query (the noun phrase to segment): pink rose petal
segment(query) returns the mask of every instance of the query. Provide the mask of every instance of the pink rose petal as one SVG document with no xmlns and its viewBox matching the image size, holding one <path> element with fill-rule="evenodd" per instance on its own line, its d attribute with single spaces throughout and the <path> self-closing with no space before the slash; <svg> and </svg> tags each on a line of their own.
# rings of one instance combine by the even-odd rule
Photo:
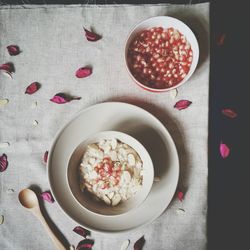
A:
<svg viewBox="0 0 250 250">
<path fill-rule="evenodd" d="M 85 238 L 90 235 L 90 231 L 80 226 L 76 226 L 73 230 L 74 232 L 84 237 Z"/>
<path fill-rule="evenodd" d="M 15 69 L 14 70 L 14 65 L 11 63 L 4 63 L 6 64 L 1 64 L 0 67 L 1 72 L 3 73 L 12 79 L 13 77 L 12 78 L 12 73 L 14 73 Z"/>
<path fill-rule="evenodd" d="M 8 166 L 8 162 L 7 155 L 6 154 L 2 154 L 2 156 L 0 156 L 0 172 L 2 172 L 6 170 Z"/>
<path fill-rule="evenodd" d="M 143 235 L 142 237 L 135 242 L 134 246 L 134 250 L 142 250 L 143 247 L 145 243 L 145 239 Z"/>
<path fill-rule="evenodd" d="M 85 33 L 85 37 L 86 37 L 88 41 L 92 41 L 93 42 L 98 40 L 101 39 L 101 36 L 95 33 L 90 31 L 85 28 L 84 29 Z"/>
<path fill-rule="evenodd" d="M 80 97 L 73 97 L 63 93 L 57 93 L 54 97 L 49 100 L 51 101 L 58 104 L 63 104 L 69 102 L 73 100 L 79 100 L 82 98 Z"/>
<path fill-rule="evenodd" d="M 40 195 L 42 199 L 49 202 L 50 203 L 54 203 L 54 199 L 50 191 L 46 191 L 46 192 L 41 193 L 41 195 Z"/>
<path fill-rule="evenodd" d="M 222 157 L 223 159 L 224 157 L 224 159 L 228 157 L 230 153 L 230 151 L 229 147 L 225 144 L 221 142 L 220 145 L 220 153 Z"/>
<path fill-rule="evenodd" d="M 191 105 L 193 103 L 191 101 L 187 100 L 181 100 L 177 102 L 174 106 L 174 108 L 178 109 L 179 110 L 185 109 Z"/>
<path fill-rule="evenodd" d="M 18 55 L 20 52 L 20 50 L 18 46 L 14 45 L 11 45 L 7 46 L 7 49 L 10 55 L 13 56 Z"/>
<path fill-rule="evenodd" d="M 47 162 L 48 156 L 48 152 L 47 150 L 44 154 L 43 159 L 46 164 Z"/>
<path fill-rule="evenodd" d="M 85 239 L 81 241 L 80 241 L 77 246 L 76 250 L 91 250 L 94 244 L 94 240 L 90 239 Z"/>
<path fill-rule="evenodd" d="M 237 113 L 231 109 L 223 109 L 222 112 L 224 115 L 230 118 L 236 118 L 237 117 Z"/>
<path fill-rule="evenodd" d="M 75 76 L 78 78 L 84 78 L 90 76 L 92 73 L 92 68 L 88 67 L 84 67 L 80 68 L 76 71 Z"/>
<path fill-rule="evenodd" d="M 216 43 L 217 43 L 218 46 L 220 46 L 224 45 L 225 40 L 226 36 L 226 35 L 227 34 L 224 33 L 220 34 L 218 38 Z"/>
<path fill-rule="evenodd" d="M 34 82 L 30 84 L 26 89 L 25 94 L 29 94 L 30 95 L 36 92 L 41 86 L 38 82 Z"/>
<path fill-rule="evenodd" d="M 178 191 L 177 194 L 177 196 L 180 202 L 181 201 L 182 202 L 184 197 L 184 193 L 180 191 Z"/>
</svg>

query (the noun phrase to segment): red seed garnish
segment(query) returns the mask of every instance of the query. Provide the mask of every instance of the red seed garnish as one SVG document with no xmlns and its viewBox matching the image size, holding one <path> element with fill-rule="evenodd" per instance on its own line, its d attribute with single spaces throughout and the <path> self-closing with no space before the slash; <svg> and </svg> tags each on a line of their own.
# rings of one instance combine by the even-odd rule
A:
<svg viewBox="0 0 250 250">
<path fill-rule="evenodd" d="M 90 231 L 80 226 L 76 226 L 73 230 L 74 232 L 84 237 L 85 238 L 88 236 L 90 236 Z"/>
<path fill-rule="evenodd" d="M 177 196 L 180 202 L 181 201 L 182 202 L 184 197 L 184 193 L 180 191 L 178 191 L 177 194 Z"/>
<path fill-rule="evenodd" d="M 88 41 L 93 41 L 91 42 L 97 41 L 101 39 L 101 36 L 93 32 L 88 30 L 85 28 L 84 27 L 85 35 Z"/>
<path fill-rule="evenodd" d="M 80 241 L 77 246 L 76 250 L 91 250 L 94 244 L 94 240 L 90 239 L 85 239 L 81 241 Z"/>
<path fill-rule="evenodd" d="M 178 109 L 179 110 L 185 109 L 191 105 L 193 103 L 191 101 L 187 100 L 181 100 L 177 102 L 174 106 L 174 108 Z"/>
<path fill-rule="evenodd" d="M 36 82 L 34 82 L 30 84 L 26 89 L 25 94 L 29 94 L 30 95 L 34 93 L 41 87 L 40 83 Z"/>
<path fill-rule="evenodd" d="M 142 250 L 143 247 L 145 243 L 145 239 L 143 235 L 142 237 L 135 242 L 134 246 L 134 250 Z"/>
<path fill-rule="evenodd" d="M 0 156 L 0 172 L 2 172 L 6 170 L 8 166 L 8 162 L 7 155 L 6 154 L 2 154 L 2 156 Z"/>
<path fill-rule="evenodd" d="M 54 199 L 50 191 L 47 191 L 40 194 L 40 195 L 42 199 L 49 202 L 50 203 L 54 203 Z"/>
<path fill-rule="evenodd" d="M 224 115 L 230 118 L 236 118 L 237 117 L 237 113 L 231 109 L 223 109 L 222 112 Z"/>
<path fill-rule="evenodd" d="M 225 40 L 226 36 L 226 34 L 224 33 L 222 34 L 220 34 L 217 40 L 217 45 L 220 46 L 224 45 Z"/>
<path fill-rule="evenodd" d="M 49 100 L 51 101 L 58 104 L 63 104 L 69 102 L 73 100 L 79 100 L 82 98 L 80 97 L 73 97 L 69 95 L 62 93 L 57 93 L 54 97 Z"/>
<path fill-rule="evenodd" d="M 80 68 L 76 71 L 75 76 L 78 78 L 84 78 L 90 76 L 92 73 L 92 68 L 88 67 L 84 67 Z"/>
<path fill-rule="evenodd" d="M 228 157 L 230 153 L 230 148 L 225 144 L 221 142 L 220 145 L 220 153 L 222 157 L 223 159 L 224 157 L 224 159 Z"/>
<path fill-rule="evenodd" d="M 45 163 L 47 163 L 48 157 L 48 152 L 47 150 L 44 154 L 43 159 Z"/>
<path fill-rule="evenodd" d="M 18 46 L 14 45 L 11 45 L 7 46 L 7 49 L 10 55 L 13 56 L 18 55 L 20 52 L 20 50 Z"/>
</svg>

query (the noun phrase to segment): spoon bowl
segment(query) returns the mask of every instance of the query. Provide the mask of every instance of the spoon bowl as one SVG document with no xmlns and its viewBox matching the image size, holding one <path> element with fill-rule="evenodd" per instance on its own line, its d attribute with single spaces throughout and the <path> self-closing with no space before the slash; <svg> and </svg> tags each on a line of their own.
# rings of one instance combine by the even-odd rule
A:
<svg viewBox="0 0 250 250">
<path fill-rule="evenodd" d="M 18 195 L 19 199 L 19 200 L 23 207 L 28 208 L 26 209 L 31 209 L 35 207 L 38 207 L 39 205 L 37 197 L 35 193 L 35 192 L 30 189 L 25 189 L 21 191 L 20 190 L 19 197 Z"/>
</svg>

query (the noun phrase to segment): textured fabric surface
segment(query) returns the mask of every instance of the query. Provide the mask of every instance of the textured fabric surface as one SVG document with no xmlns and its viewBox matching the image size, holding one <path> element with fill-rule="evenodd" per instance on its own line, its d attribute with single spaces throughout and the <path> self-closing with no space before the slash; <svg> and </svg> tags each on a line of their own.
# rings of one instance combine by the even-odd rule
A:
<svg viewBox="0 0 250 250">
<path fill-rule="evenodd" d="M 4 153 L 8 154 L 9 166 L 5 172 L 0 173 L 0 215 L 4 215 L 5 221 L 0 227 L 0 249 L 55 249 L 38 220 L 21 207 L 17 199 L 19 190 L 31 186 L 39 192 L 49 190 L 46 172 L 46 167 L 43 162 L 43 153 L 48 149 L 57 130 L 77 112 L 93 104 L 108 101 L 120 101 L 132 103 L 145 108 L 161 120 L 170 132 L 177 146 L 181 167 L 180 178 L 178 187 L 186 194 L 182 203 L 175 197 L 165 212 L 151 224 L 137 231 L 113 235 L 97 233 L 91 233 L 95 241 L 94 248 L 103 250 L 118 249 L 125 239 L 132 240 L 129 249 L 133 249 L 132 245 L 141 235 L 145 235 L 146 242 L 144 249 L 193 250 L 206 249 L 207 239 L 206 231 L 207 201 L 207 171 L 208 106 L 209 72 L 209 4 L 185 5 L 134 5 L 85 6 L 44 6 L 0 7 L 0 63 L 12 62 L 16 68 L 12 80 L 0 74 L 0 99 L 6 98 L 10 100 L 7 105 L 0 107 L 0 142 L 9 142 L 10 146 L 0 150 L 0 156 Z M 124 43 L 129 32 L 134 25 L 144 19 L 157 15 L 169 15 L 181 19 L 191 27 L 198 38 L 200 49 L 199 65 L 190 80 L 180 88 L 176 99 L 172 99 L 169 93 L 150 93 L 136 86 L 127 74 L 123 61 Z M 45 203 L 45 209 L 50 218 L 70 243 L 76 245 L 82 238 L 71 230 L 78 224 L 64 215 L 58 205 Z M 75 101 L 62 105 L 53 104 L 48 100 L 59 91 L 82 97 L 81 101 Z M 103 37 L 100 41 L 93 43 L 86 41 L 83 32 L 83 27 L 92 28 Z M 74 75 L 77 68 L 90 64 L 93 68 L 93 74 L 87 79 L 77 79 Z M 24 95 L 25 89 L 33 81 L 41 82 L 42 88 L 32 96 Z M 194 102 L 188 109 L 180 111 L 173 108 L 175 102 L 181 99 L 186 99 Z M 21 55 L 10 57 L 6 49 L 9 44 L 17 44 L 22 51 Z M 179 208 L 185 209 L 184 215 L 176 213 Z M 32 108 L 33 102 L 37 102 L 37 108 Z M 34 120 L 38 120 L 38 126 L 33 125 Z"/>
</svg>

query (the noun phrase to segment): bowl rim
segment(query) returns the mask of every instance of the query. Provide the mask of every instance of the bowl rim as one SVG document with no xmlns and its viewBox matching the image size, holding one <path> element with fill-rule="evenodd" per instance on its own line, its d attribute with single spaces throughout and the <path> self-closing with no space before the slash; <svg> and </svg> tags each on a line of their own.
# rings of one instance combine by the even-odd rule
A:
<svg viewBox="0 0 250 250">
<path fill-rule="evenodd" d="M 68 188 L 72 196 L 79 205 L 84 209 L 100 217 L 118 217 L 128 213 L 132 210 L 137 208 L 142 205 L 142 204 L 147 198 L 152 188 L 154 180 L 154 167 L 152 159 L 148 151 L 144 146 L 142 143 L 132 136 L 126 133 L 118 131 L 110 130 L 104 130 L 106 131 L 102 131 L 95 133 L 91 134 L 87 137 L 79 144 L 75 147 L 70 156 L 67 165 L 66 179 Z M 75 152 L 77 148 L 86 142 L 86 143 L 93 138 L 98 137 L 96 136 L 101 137 L 106 135 L 110 137 L 111 137 L 112 134 L 119 136 L 117 137 L 121 136 L 133 141 L 133 144 L 138 144 L 136 145 L 140 147 L 140 152 L 126 142 L 125 142 L 118 138 L 115 138 L 122 142 L 127 144 L 135 150 L 140 157 L 143 162 L 142 155 L 146 155 L 147 159 L 147 165 L 148 165 L 151 172 L 149 176 L 150 178 L 147 183 L 148 187 L 145 194 L 142 195 L 142 200 L 136 204 L 137 205 L 131 207 L 131 208 L 124 212 L 116 214 L 102 214 L 91 210 L 82 204 L 77 198 L 72 190 L 71 186 L 69 182 L 69 164 L 71 160 L 72 156 Z M 143 151 L 143 154 L 140 153 Z M 133 195 L 136 196 L 137 194 Z"/>
<path fill-rule="evenodd" d="M 136 84 L 142 88 L 151 92 L 160 93 L 169 91 L 177 88 L 181 86 L 188 81 L 191 76 L 192 76 L 196 69 L 199 61 L 199 44 L 197 39 L 194 33 L 190 27 L 180 19 L 170 16 L 155 16 L 143 20 L 134 25 L 127 36 L 124 47 L 124 58 L 126 69 L 129 75 Z M 172 87 L 168 88 L 158 89 L 149 87 L 143 84 L 136 79 L 132 74 L 130 70 L 128 65 L 127 54 L 127 50 L 129 45 L 128 42 L 131 36 L 137 28 L 144 24 L 145 23 L 150 21 L 152 20 L 159 19 L 162 18 L 168 21 L 171 21 L 178 22 L 189 31 L 191 36 L 193 36 L 194 43 L 196 50 L 197 58 L 195 61 L 192 72 L 189 71 L 186 77 L 180 82 Z M 194 62 L 194 60 L 193 60 L 191 65 L 191 67 Z"/>
</svg>

